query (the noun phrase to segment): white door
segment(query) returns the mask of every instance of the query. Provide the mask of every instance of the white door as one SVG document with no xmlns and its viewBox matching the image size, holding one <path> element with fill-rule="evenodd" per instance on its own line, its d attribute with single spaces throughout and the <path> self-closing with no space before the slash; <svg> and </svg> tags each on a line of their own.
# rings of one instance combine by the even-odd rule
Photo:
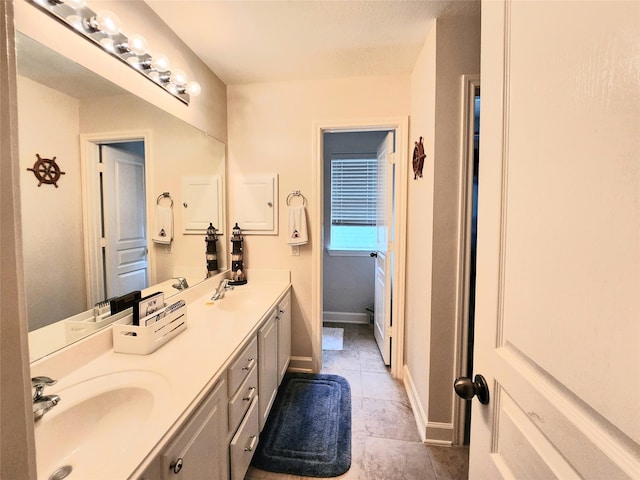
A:
<svg viewBox="0 0 640 480">
<path fill-rule="evenodd" d="M 101 158 L 104 165 L 103 195 L 104 211 L 105 277 L 107 281 L 106 290 L 107 298 L 124 294 L 136 290 L 147 288 L 149 275 L 147 241 L 144 157 L 137 152 L 130 151 L 119 144 L 101 145 Z"/>
<path fill-rule="evenodd" d="M 477 297 L 474 362 L 475 374 L 484 374 L 490 389 L 490 402 L 486 406 L 473 399 L 469 479 L 617 479 L 640 478 L 640 154 L 640 28 L 640 2 L 494 2 L 482 2 L 482 131 L 478 239 Z"/>
<path fill-rule="evenodd" d="M 374 335 L 386 366 L 391 364 L 391 274 L 391 265 L 392 251 L 389 247 L 390 243 L 389 233 L 391 229 L 393 196 L 393 154 L 394 150 L 393 143 L 393 132 L 389 132 L 383 142 L 379 145 L 377 153 L 378 167 L 377 217 L 376 232 L 376 241 L 375 266 Z"/>
</svg>

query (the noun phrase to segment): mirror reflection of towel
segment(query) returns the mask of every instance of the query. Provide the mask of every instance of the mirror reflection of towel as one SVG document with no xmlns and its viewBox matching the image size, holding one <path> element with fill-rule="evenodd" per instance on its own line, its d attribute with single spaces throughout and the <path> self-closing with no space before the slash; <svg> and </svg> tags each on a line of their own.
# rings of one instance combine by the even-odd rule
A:
<svg viewBox="0 0 640 480">
<path fill-rule="evenodd" d="M 289 206 L 288 211 L 289 218 L 288 231 L 288 239 L 287 241 L 289 245 L 303 245 L 308 243 L 307 223 L 306 218 L 306 213 L 304 205 L 298 205 L 294 206 Z"/>
<path fill-rule="evenodd" d="M 171 207 L 163 206 L 156 206 L 156 215 L 152 239 L 154 243 L 165 244 L 170 244 L 173 238 L 173 212 Z"/>
</svg>

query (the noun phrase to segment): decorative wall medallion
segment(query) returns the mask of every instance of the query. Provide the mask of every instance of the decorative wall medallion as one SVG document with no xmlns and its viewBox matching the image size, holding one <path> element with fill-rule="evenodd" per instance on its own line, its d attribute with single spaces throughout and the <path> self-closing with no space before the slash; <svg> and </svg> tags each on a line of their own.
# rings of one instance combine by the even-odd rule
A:
<svg viewBox="0 0 640 480">
<path fill-rule="evenodd" d="M 65 174 L 56 163 L 56 159 L 55 155 L 52 159 L 42 158 L 36 153 L 37 160 L 34 164 L 33 168 L 27 168 L 27 170 L 32 171 L 39 182 L 38 187 L 43 183 L 48 184 L 53 184 L 57 189 L 58 187 L 57 182 L 61 175 Z"/>
</svg>

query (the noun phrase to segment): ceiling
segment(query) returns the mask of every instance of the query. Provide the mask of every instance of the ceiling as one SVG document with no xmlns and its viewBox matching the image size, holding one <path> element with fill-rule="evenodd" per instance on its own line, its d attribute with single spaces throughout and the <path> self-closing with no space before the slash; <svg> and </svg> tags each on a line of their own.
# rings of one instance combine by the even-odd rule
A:
<svg viewBox="0 0 640 480">
<path fill-rule="evenodd" d="M 480 0 L 374 0 L 301 0 L 297 1 L 249 0 L 145 0 L 156 13 L 209 67 L 226 85 L 278 81 L 352 77 L 374 75 L 410 74 L 435 18 L 450 16 L 480 16 Z"/>
</svg>

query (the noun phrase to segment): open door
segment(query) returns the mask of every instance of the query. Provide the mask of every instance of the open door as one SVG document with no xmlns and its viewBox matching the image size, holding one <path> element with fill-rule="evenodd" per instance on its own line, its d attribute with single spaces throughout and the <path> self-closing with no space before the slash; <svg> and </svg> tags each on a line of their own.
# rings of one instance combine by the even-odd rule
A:
<svg viewBox="0 0 640 480">
<path fill-rule="evenodd" d="M 392 220 L 393 188 L 393 169 L 394 133 L 389 131 L 384 141 L 379 146 L 377 150 L 378 170 L 377 174 L 378 184 L 376 232 L 376 252 L 372 254 L 375 258 L 375 294 L 374 335 L 384 361 L 385 365 L 391 365 L 391 294 L 392 289 L 391 266 L 392 252 L 389 247 L 389 235 Z"/>
<path fill-rule="evenodd" d="M 145 190 L 145 173 L 144 154 L 123 146 L 128 144 L 109 144 L 101 145 L 101 158 L 104 165 L 103 190 L 104 255 L 106 299 L 136 290 L 141 290 L 147 287 L 149 282 L 149 274 Z"/>
<path fill-rule="evenodd" d="M 474 373 L 485 376 L 487 390 L 479 377 L 459 383 L 462 395 L 484 394 L 487 405 L 473 399 L 469 479 L 623 479 L 640 478 L 640 324 L 638 320 L 640 283 L 640 135 L 640 96 L 637 84 L 640 2 L 483 2 L 482 21 L 482 69 L 483 107 L 478 238 L 478 257 Z"/>
</svg>

